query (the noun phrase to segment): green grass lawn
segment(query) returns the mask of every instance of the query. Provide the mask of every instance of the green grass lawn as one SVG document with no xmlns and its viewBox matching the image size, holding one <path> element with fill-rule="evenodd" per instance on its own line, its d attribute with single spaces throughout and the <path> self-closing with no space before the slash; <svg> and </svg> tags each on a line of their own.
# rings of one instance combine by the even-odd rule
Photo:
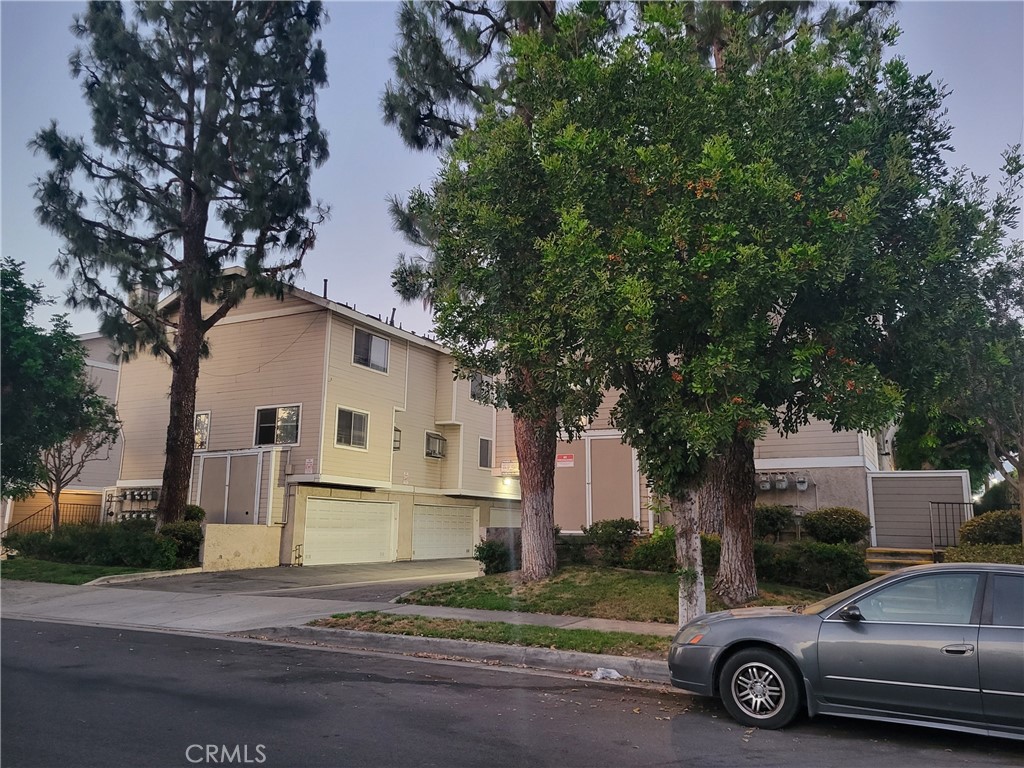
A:
<svg viewBox="0 0 1024 768">
<path fill-rule="evenodd" d="M 526 612 L 676 624 L 678 617 L 678 581 L 676 575 L 584 566 L 567 566 L 550 579 L 532 583 L 521 583 L 514 572 L 431 586 L 406 595 L 399 601 L 414 604 Z M 758 599 L 747 604 L 752 606 L 805 604 L 821 598 L 822 593 L 762 582 Z M 708 611 L 722 610 L 726 606 L 709 590 Z"/>
<path fill-rule="evenodd" d="M 21 557 L 15 557 L 0 562 L 0 579 L 21 580 L 74 585 L 80 585 L 104 576 L 141 572 L 147 569 L 130 568 L 114 566 L 102 566 L 60 563 Z"/>
<path fill-rule="evenodd" d="M 349 614 L 337 614 L 330 618 L 311 622 L 315 626 L 404 635 L 465 640 L 554 649 L 666 660 L 671 638 L 629 633 L 557 628 L 496 622 L 481 622 L 413 616 L 404 616 L 374 612 L 361 612 Z"/>
</svg>

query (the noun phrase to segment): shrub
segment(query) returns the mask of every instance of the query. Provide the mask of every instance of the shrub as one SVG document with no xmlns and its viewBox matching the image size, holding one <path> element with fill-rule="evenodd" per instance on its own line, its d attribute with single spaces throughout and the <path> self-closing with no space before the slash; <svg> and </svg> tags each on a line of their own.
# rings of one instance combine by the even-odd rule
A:
<svg viewBox="0 0 1024 768">
<path fill-rule="evenodd" d="M 855 509 L 844 507 L 828 507 L 805 515 L 803 526 L 805 531 L 817 541 L 828 544 L 855 544 L 864 539 L 871 529 L 870 521 L 867 516 Z"/>
<path fill-rule="evenodd" d="M 638 541 L 627 557 L 626 563 L 629 568 L 647 571 L 674 572 L 678 567 L 676 556 L 675 535 L 675 529 L 671 526 L 658 526 L 650 536 Z"/>
<path fill-rule="evenodd" d="M 640 532 L 640 523 L 634 520 L 625 518 L 598 521 L 589 527 L 583 527 L 583 532 L 598 549 L 600 553 L 602 563 L 609 566 L 624 566 L 626 556 Z"/>
<path fill-rule="evenodd" d="M 204 534 L 201 523 L 195 520 L 184 520 L 176 522 L 165 524 L 158 534 L 175 542 L 177 562 L 177 567 L 189 567 L 198 565 L 200 549 Z"/>
<path fill-rule="evenodd" d="M 509 547 L 502 542 L 490 538 L 490 540 L 483 540 L 474 547 L 474 558 L 483 565 L 485 575 L 489 575 L 511 571 L 512 556 Z"/>
<path fill-rule="evenodd" d="M 1015 510 L 998 510 L 984 513 L 965 522 L 960 529 L 960 541 L 965 544 L 989 544 L 1010 545 L 1022 543 L 1021 515 Z"/>
<path fill-rule="evenodd" d="M 717 535 L 709 534 L 701 534 L 701 544 L 702 562 L 705 578 L 712 578 L 717 572 L 720 564 L 721 548 L 721 539 Z"/>
<path fill-rule="evenodd" d="M 586 551 L 588 543 L 587 539 L 583 536 L 577 535 L 559 535 L 556 540 L 556 554 L 560 565 L 566 564 L 573 565 L 583 565 L 588 563 L 587 553 Z"/>
<path fill-rule="evenodd" d="M 754 535 L 756 539 L 762 540 L 771 536 L 775 542 L 779 541 L 781 534 L 793 524 L 793 508 L 783 505 L 760 505 L 754 508 Z"/>
<path fill-rule="evenodd" d="M 201 523 L 205 520 L 206 514 L 204 509 L 197 505 L 190 504 L 185 506 L 185 508 L 182 519 L 187 522 L 196 522 Z"/>
<path fill-rule="evenodd" d="M 1015 490 L 1009 482 L 1003 480 L 991 486 L 974 505 L 975 514 L 981 514 L 993 511 L 1009 509 L 1017 505 L 1017 495 Z"/>
<path fill-rule="evenodd" d="M 62 527 L 54 534 L 47 532 L 14 535 L 8 538 L 8 545 L 23 556 L 57 562 L 162 569 L 173 568 L 176 558 L 177 546 L 174 540 L 154 534 L 152 520 L 131 520 L 120 523 L 71 525 Z"/>
<path fill-rule="evenodd" d="M 944 553 L 944 562 L 972 562 L 1014 564 L 1024 565 L 1024 544 L 970 544 L 947 548 Z"/>
<path fill-rule="evenodd" d="M 831 593 L 838 592 L 868 580 L 870 576 L 862 553 L 850 544 L 840 543 L 835 544 L 804 540 L 777 548 L 770 574 L 766 574 L 765 578 L 782 584 Z"/>
<path fill-rule="evenodd" d="M 776 553 L 779 548 L 776 544 L 763 541 L 754 541 L 754 552 L 755 572 L 759 580 L 772 581 L 778 581 L 774 578 L 776 569 L 775 565 Z"/>
</svg>

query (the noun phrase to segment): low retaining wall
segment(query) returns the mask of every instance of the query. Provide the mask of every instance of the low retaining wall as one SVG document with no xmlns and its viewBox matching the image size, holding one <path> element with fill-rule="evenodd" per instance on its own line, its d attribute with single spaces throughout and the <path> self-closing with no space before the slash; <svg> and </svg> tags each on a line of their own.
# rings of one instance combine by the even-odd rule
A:
<svg viewBox="0 0 1024 768">
<path fill-rule="evenodd" d="M 219 571 L 269 567 L 277 567 L 280 563 L 281 527 L 246 524 L 216 524 L 208 523 L 205 527 L 205 535 L 200 554 L 203 571 Z"/>
</svg>

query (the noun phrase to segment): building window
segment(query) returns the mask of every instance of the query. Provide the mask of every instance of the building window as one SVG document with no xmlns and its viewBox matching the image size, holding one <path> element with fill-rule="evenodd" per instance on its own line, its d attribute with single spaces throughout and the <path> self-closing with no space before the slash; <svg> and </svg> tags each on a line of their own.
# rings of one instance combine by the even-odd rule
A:
<svg viewBox="0 0 1024 768">
<path fill-rule="evenodd" d="M 441 435 L 436 433 L 426 432 L 425 456 L 435 458 L 444 458 L 446 454 L 446 439 Z"/>
<path fill-rule="evenodd" d="M 207 450 L 209 445 L 210 425 L 210 411 L 195 413 L 194 424 L 194 450 L 201 451 Z"/>
<path fill-rule="evenodd" d="M 491 377 L 485 376 L 479 373 L 474 373 L 469 376 L 470 388 L 470 398 L 478 402 L 486 402 L 487 395 L 489 394 L 493 385 Z"/>
<path fill-rule="evenodd" d="M 336 445 L 360 448 L 367 448 L 368 420 L 368 414 L 342 408 L 338 409 L 336 436 Z"/>
<path fill-rule="evenodd" d="M 357 328 L 355 329 L 354 352 L 353 363 L 386 373 L 388 369 L 389 342 L 387 339 Z"/>
<path fill-rule="evenodd" d="M 480 438 L 479 445 L 479 468 L 491 469 L 492 465 L 492 440 L 488 438 Z"/>
<path fill-rule="evenodd" d="M 256 409 L 256 422 L 255 445 L 298 445 L 300 405 L 289 405 Z"/>
<path fill-rule="evenodd" d="M 393 430 L 393 451 L 399 451 L 401 447 L 401 429 L 394 427 Z"/>
</svg>

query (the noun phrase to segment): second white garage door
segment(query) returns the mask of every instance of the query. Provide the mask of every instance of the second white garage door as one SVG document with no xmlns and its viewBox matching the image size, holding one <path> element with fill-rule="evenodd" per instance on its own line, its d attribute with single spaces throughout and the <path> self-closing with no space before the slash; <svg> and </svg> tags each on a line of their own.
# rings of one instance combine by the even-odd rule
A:
<svg viewBox="0 0 1024 768">
<path fill-rule="evenodd" d="M 476 521 L 477 509 L 470 507 L 415 505 L 413 513 L 413 549 L 412 558 L 416 560 L 472 557 L 475 543 L 477 525 Z"/>
<path fill-rule="evenodd" d="M 303 564 L 310 565 L 379 562 L 395 561 L 397 554 L 397 525 L 398 503 L 350 501 L 331 499 L 309 498 L 307 502 L 305 540 L 303 550 Z"/>
</svg>

